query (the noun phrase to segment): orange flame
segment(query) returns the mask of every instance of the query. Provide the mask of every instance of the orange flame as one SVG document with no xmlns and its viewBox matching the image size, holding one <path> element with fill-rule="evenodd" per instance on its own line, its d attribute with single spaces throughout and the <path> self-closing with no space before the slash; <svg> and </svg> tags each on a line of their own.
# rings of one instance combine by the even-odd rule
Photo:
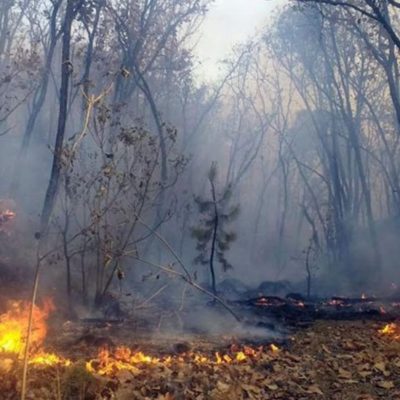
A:
<svg viewBox="0 0 400 400">
<path fill-rule="evenodd" d="M 0 316 L 0 353 L 9 353 L 22 354 L 25 347 L 25 343 L 29 314 L 30 304 L 22 301 L 10 302 L 10 307 L 8 311 Z M 33 310 L 33 322 L 31 340 L 33 347 L 38 348 L 43 342 L 47 333 L 47 328 L 46 321 L 50 312 L 54 310 L 53 302 L 49 299 L 45 300 L 42 308 L 35 306 Z"/>
<path fill-rule="evenodd" d="M 136 372 L 140 369 L 135 365 L 146 364 L 154 364 L 159 363 L 160 359 L 148 356 L 141 352 L 132 352 L 128 347 L 118 347 L 112 355 L 108 349 L 102 349 L 99 351 L 97 359 L 91 360 L 86 363 L 86 368 L 89 372 L 107 376 L 112 375 L 120 371 L 125 371 Z"/>
<path fill-rule="evenodd" d="M 87 361 L 86 368 L 88 372 L 104 376 L 113 376 L 121 371 L 127 371 L 133 374 L 139 373 L 144 365 L 168 364 L 175 362 L 193 361 L 200 364 L 229 364 L 246 362 L 261 357 L 264 350 L 262 346 L 255 348 L 248 346 L 239 347 L 235 343 L 226 353 L 204 354 L 197 352 L 189 352 L 178 355 L 164 356 L 160 358 L 148 355 L 140 351 L 133 351 L 129 348 L 124 346 L 118 347 L 112 351 L 104 348 L 99 350 L 97 358 Z M 9 370 L 23 353 L 26 343 L 26 334 L 30 307 L 29 303 L 21 301 L 10 302 L 10 307 L 8 311 L 0 316 L 0 370 Z M 29 361 L 31 365 L 46 367 L 56 365 L 67 367 L 71 365 L 71 361 L 57 354 L 42 352 L 42 346 L 47 333 L 47 320 L 50 312 L 55 309 L 51 300 L 46 300 L 42 307 L 35 306 L 33 310 L 33 321 L 31 341 L 33 350 L 30 355 Z M 270 350 L 275 353 L 281 351 L 276 345 L 270 344 Z M 17 357 L 9 357 L 8 354 L 15 354 Z"/>
<path fill-rule="evenodd" d="M 224 364 L 241 363 L 260 356 L 263 350 L 263 346 L 256 349 L 246 346 L 239 350 L 232 351 L 228 354 L 215 353 L 214 357 L 195 352 L 188 353 L 177 356 L 166 356 L 162 358 L 153 357 L 140 352 L 134 352 L 126 347 L 119 347 L 112 352 L 107 349 L 100 349 L 96 359 L 92 359 L 86 363 L 86 368 L 88 372 L 104 376 L 112 376 L 121 371 L 126 371 L 136 373 L 140 371 L 141 366 L 148 364 L 168 364 L 174 361 L 180 361 L 190 360 L 200 364 Z"/>
<path fill-rule="evenodd" d="M 71 361 L 63 358 L 53 353 L 46 353 L 42 352 L 44 353 L 39 353 L 33 356 L 29 361 L 30 364 L 37 365 L 47 366 L 60 365 L 68 366 L 71 365 Z"/>
<path fill-rule="evenodd" d="M 400 339 L 400 326 L 399 326 L 395 323 L 391 323 L 386 325 L 381 329 L 378 331 L 383 335 L 387 335 L 392 337 L 395 339 Z"/>
<path fill-rule="evenodd" d="M 277 346 L 273 344 L 271 344 L 270 347 L 271 351 L 275 353 L 276 353 L 280 351 L 280 348 Z"/>
</svg>

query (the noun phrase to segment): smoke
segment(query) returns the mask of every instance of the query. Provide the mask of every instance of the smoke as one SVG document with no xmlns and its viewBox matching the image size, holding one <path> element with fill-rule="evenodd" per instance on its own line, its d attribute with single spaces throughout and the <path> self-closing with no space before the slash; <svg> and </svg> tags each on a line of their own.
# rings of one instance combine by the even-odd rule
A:
<svg viewBox="0 0 400 400">
<path fill-rule="evenodd" d="M 198 294 L 181 298 L 185 285 L 179 273 L 209 289 L 211 270 L 215 273 L 218 293 L 232 301 L 223 285 L 230 279 L 235 299 L 254 295 L 263 284 L 290 282 L 286 291 L 307 292 L 307 279 L 311 280 L 311 295 L 352 294 L 366 291 L 378 295 L 400 279 L 397 271 L 399 222 L 398 144 L 395 102 L 389 80 L 374 52 L 366 51 L 365 34 L 370 29 L 361 22 L 351 30 L 339 22 L 348 14 L 330 9 L 286 7 L 259 34 L 235 46 L 222 69 L 221 77 L 211 81 L 199 78 L 192 48 L 199 20 L 206 15 L 206 2 L 182 2 L 182 8 L 156 1 L 157 11 L 148 15 L 129 2 L 120 8 L 91 10 L 92 18 L 75 15 L 72 30 L 67 113 L 59 115 L 62 42 L 56 42 L 52 56 L 49 18 L 38 18 L 37 25 L 24 15 L 37 15 L 36 5 L 23 12 L 16 3 L 14 15 L 21 15 L 21 29 L 7 51 L 0 48 L 0 93 L 8 94 L 0 108 L 0 150 L 0 199 L 9 199 L 17 215 L 14 229 L 1 238 L 0 266 L 28 287 L 37 256 L 39 221 L 54 156 L 61 171 L 56 200 L 48 231 L 40 240 L 39 252 L 44 266 L 43 289 L 57 293 L 66 309 L 72 304 L 79 318 L 103 316 L 105 302 L 112 297 L 117 305 L 132 314 L 139 305 L 157 304 L 160 309 L 177 311 L 174 318 L 186 329 L 217 335 L 231 334 L 241 337 L 270 337 L 272 332 L 248 322 L 238 325 L 223 309 L 206 307 Z M 232 192 L 230 203 L 240 205 L 240 215 L 229 223 L 223 200 L 214 200 L 207 176 L 212 163 L 219 165 L 214 188 L 217 194 Z M 66 130 L 62 151 L 54 153 L 58 122 L 66 117 Z M 65 17 L 63 9 L 55 10 L 50 3 L 46 16 L 54 12 L 56 25 Z M 148 32 L 140 41 L 134 41 L 143 22 L 140 18 L 147 18 Z M 389 58 L 391 46 L 378 47 L 379 40 L 369 43 Z M 191 235 L 197 227 L 203 227 L 203 246 Z M 209 216 L 200 211 L 193 199 L 201 197 Z M 28 31 L 35 40 L 28 44 L 21 33 Z M 194 263 L 202 251 L 201 264 Z M 29 135 L 29 146 L 22 146 Z"/>
</svg>

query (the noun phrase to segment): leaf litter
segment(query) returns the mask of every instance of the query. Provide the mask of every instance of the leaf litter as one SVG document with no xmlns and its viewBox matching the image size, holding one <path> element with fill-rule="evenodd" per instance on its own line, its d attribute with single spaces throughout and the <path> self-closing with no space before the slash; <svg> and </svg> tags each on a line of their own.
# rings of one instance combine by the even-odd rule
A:
<svg viewBox="0 0 400 400">
<path fill-rule="evenodd" d="M 106 374 L 101 373 L 96 358 L 92 359 L 92 370 L 88 370 L 87 361 L 92 355 L 80 353 L 70 365 L 47 366 L 33 365 L 30 370 L 28 399 L 76 399 L 95 400 L 99 399 L 138 400 L 156 399 L 161 400 L 217 400 L 240 399 L 302 400 L 311 399 L 348 400 L 372 400 L 377 399 L 400 400 L 400 340 L 381 333 L 382 323 L 370 321 L 345 322 L 329 321 L 319 321 L 312 326 L 293 335 L 285 346 L 278 349 L 267 346 L 248 356 L 243 352 L 238 356 L 218 354 L 216 358 L 209 350 L 202 356 L 172 355 L 166 358 L 158 358 L 153 362 L 139 362 L 129 368 L 116 369 Z M 0 356 L 0 399 L 9 400 L 18 399 L 20 367 L 16 361 Z"/>
</svg>

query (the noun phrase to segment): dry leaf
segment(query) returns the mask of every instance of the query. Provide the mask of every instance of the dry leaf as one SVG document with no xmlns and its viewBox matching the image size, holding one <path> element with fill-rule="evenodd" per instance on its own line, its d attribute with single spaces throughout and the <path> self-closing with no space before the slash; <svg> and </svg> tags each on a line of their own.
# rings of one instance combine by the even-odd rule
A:
<svg viewBox="0 0 400 400">
<path fill-rule="evenodd" d="M 391 381 L 378 381 L 376 385 L 381 388 L 389 390 L 395 387 L 394 383 Z"/>
<path fill-rule="evenodd" d="M 379 363 L 375 363 L 374 366 L 376 369 L 382 372 L 386 372 L 386 364 L 383 362 L 377 362 Z"/>
<path fill-rule="evenodd" d="M 323 393 L 319 387 L 319 386 L 315 384 L 310 386 L 309 386 L 307 390 L 306 391 L 307 393 L 312 394 L 316 394 L 323 395 Z"/>
<path fill-rule="evenodd" d="M 333 353 L 328 349 L 326 345 L 322 345 L 322 348 L 326 353 L 331 354 Z"/>
<path fill-rule="evenodd" d="M 338 374 L 340 378 L 347 379 L 351 379 L 352 377 L 351 371 L 350 373 L 349 371 L 342 369 L 344 368 L 339 368 Z"/>
</svg>

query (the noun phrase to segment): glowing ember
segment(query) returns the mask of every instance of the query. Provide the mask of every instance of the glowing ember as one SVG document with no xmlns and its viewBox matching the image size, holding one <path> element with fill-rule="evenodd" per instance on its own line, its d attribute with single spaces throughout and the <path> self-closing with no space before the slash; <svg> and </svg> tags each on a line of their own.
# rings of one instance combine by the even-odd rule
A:
<svg viewBox="0 0 400 400">
<path fill-rule="evenodd" d="M 268 305 L 269 303 L 269 301 L 264 297 L 260 297 L 262 298 L 257 299 L 256 305 L 260 305 L 260 306 L 264 305 Z"/>
<path fill-rule="evenodd" d="M 263 296 L 261 297 L 260 297 L 256 300 L 255 305 L 257 306 L 272 307 L 270 306 L 279 307 L 285 305 L 285 301 L 279 298 L 275 297 L 267 297 Z"/>
<path fill-rule="evenodd" d="M 344 300 L 340 299 L 333 299 L 327 302 L 328 305 L 333 306 L 339 307 L 340 306 L 344 306 Z"/>
<path fill-rule="evenodd" d="M 0 353 L 9 353 L 22 354 L 25 346 L 25 338 L 28 322 L 30 305 L 26 302 L 20 301 L 15 301 L 10 303 L 10 307 L 8 311 L 0 316 Z M 35 306 L 33 312 L 33 321 L 31 341 L 33 347 L 38 348 L 43 342 L 47 333 L 47 328 L 46 321 L 51 311 L 54 310 L 54 306 L 51 300 L 46 300 L 42 308 Z"/>
</svg>

